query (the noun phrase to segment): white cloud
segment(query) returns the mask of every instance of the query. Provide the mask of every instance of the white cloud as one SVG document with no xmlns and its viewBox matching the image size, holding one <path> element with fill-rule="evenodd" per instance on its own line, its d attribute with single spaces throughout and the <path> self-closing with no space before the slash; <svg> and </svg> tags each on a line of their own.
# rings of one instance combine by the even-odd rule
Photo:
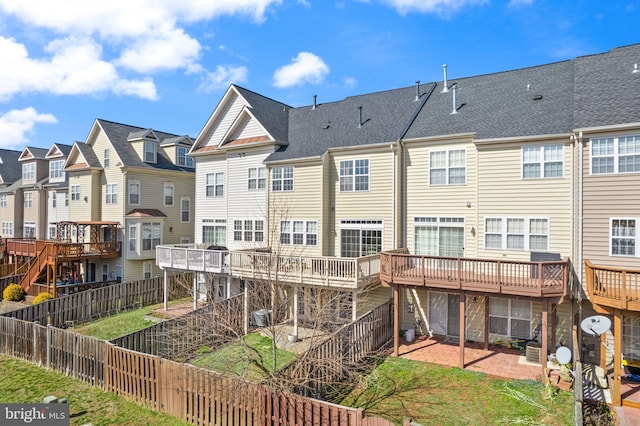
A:
<svg viewBox="0 0 640 426">
<path fill-rule="evenodd" d="M 208 72 L 205 79 L 198 88 L 198 91 L 207 93 L 217 89 L 227 88 L 232 83 L 237 83 L 235 84 L 246 82 L 248 72 L 247 68 L 243 66 L 237 67 L 230 67 L 218 66 L 214 72 Z"/>
<path fill-rule="evenodd" d="M 357 85 L 357 81 L 355 78 L 351 77 L 346 77 L 344 80 L 344 86 L 348 88 L 351 88 L 356 86 Z"/>
<path fill-rule="evenodd" d="M 508 7 L 519 7 L 528 6 L 533 4 L 534 0 L 510 0 L 508 4 Z"/>
<path fill-rule="evenodd" d="M 275 71 L 273 79 L 273 83 L 275 87 L 284 88 L 299 85 L 306 83 L 318 84 L 324 80 L 328 74 L 330 70 L 321 58 L 309 52 L 300 52 L 297 57 L 292 58 L 292 63 L 284 66 Z"/>
<path fill-rule="evenodd" d="M 412 12 L 425 13 L 433 13 L 442 16 L 449 16 L 455 12 L 467 6 L 473 6 L 488 3 L 488 0 L 379 0 L 384 4 L 386 4 L 396 9 L 400 14 L 405 15 Z"/>
<path fill-rule="evenodd" d="M 62 95 L 97 94 L 111 91 L 115 93 L 132 95 L 147 99 L 155 100 L 157 96 L 155 86 L 151 80 L 129 80 L 121 78 L 113 65 L 101 59 L 102 47 L 88 38 L 73 37 L 51 41 L 44 49 L 51 56 L 43 59 L 34 59 L 30 58 L 26 47 L 12 39 L 0 37 L 0 52 L 4 52 L 0 69 L 0 100 L 7 100 L 18 93 L 41 92 Z"/>
<path fill-rule="evenodd" d="M 9 148 L 23 145 L 27 140 L 26 135 L 32 133 L 35 123 L 57 123 L 57 119 L 52 114 L 39 114 L 32 106 L 21 110 L 12 110 L 0 116 L 0 148 Z"/>
</svg>

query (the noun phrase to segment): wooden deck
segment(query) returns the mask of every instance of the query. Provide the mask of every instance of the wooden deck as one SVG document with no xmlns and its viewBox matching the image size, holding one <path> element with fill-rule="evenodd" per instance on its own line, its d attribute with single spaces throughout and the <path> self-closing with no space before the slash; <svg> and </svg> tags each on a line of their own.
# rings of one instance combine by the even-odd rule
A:
<svg viewBox="0 0 640 426">
<path fill-rule="evenodd" d="M 55 257 L 61 261 L 86 259 L 94 257 L 105 258 L 115 258 L 120 257 L 121 251 L 121 242 L 103 242 L 77 243 L 63 242 L 52 240 L 27 240 L 16 239 L 7 241 L 7 253 L 11 255 L 30 257 L 35 258 L 46 247 L 48 257 Z"/>
<path fill-rule="evenodd" d="M 589 260 L 585 260 L 587 288 L 590 300 L 595 304 L 609 308 L 640 312 L 640 270 L 636 269 L 628 269 L 593 265 Z"/>
<path fill-rule="evenodd" d="M 533 297 L 561 297 L 566 294 L 568 281 L 568 260 L 556 261 L 531 262 L 470 258 L 461 258 L 414 255 L 408 254 L 404 251 L 381 252 L 381 279 L 384 286 L 399 285 L 457 290 L 471 292 Z"/>
</svg>

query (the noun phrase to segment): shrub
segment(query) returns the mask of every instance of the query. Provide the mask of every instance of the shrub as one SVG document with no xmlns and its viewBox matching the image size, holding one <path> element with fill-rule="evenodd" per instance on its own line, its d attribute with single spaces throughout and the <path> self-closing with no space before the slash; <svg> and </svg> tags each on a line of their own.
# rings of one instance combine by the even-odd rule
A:
<svg viewBox="0 0 640 426">
<path fill-rule="evenodd" d="M 9 284 L 3 292 L 3 296 L 4 300 L 11 301 L 19 301 L 23 299 L 25 294 L 23 290 L 19 284 Z"/>
<path fill-rule="evenodd" d="M 52 300 L 53 298 L 53 296 L 47 292 L 41 292 L 34 298 L 33 303 L 34 305 L 48 300 Z"/>
</svg>

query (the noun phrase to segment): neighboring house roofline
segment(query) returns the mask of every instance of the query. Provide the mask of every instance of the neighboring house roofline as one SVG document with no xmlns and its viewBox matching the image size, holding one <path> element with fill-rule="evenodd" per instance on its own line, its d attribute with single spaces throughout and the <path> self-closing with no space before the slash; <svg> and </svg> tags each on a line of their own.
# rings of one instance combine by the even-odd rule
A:
<svg viewBox="0 0 640 426">
<path fill-rule="evenodd" d="M 612 131 L 627 130 L 640 128 L 640 122 L 633 122 L 631 123 L 624 123 L 620 124 L 608 125 L 589 127 L 578 128 L 574 129 L 574 132 L 593 132 Z"/>
</svg>

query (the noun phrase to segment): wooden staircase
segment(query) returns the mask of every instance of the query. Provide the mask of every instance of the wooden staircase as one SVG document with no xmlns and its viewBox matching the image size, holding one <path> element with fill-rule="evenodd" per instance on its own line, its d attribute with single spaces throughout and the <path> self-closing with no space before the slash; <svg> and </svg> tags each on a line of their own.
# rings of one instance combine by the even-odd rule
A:
<svg viewBox="0 0 640 426">
<path fill-rule="evenodd" d="M 19 284 L 26 293 L 30 293 L 28 291 L 48 265 L 54 266 L 57 253 L 57 245 L 54 243 L 48 243 L 45 241 L 36 241 L 36 248 L 37 256 L 32 259 L 29 263 L 29 266 Z"/>
</svg>

